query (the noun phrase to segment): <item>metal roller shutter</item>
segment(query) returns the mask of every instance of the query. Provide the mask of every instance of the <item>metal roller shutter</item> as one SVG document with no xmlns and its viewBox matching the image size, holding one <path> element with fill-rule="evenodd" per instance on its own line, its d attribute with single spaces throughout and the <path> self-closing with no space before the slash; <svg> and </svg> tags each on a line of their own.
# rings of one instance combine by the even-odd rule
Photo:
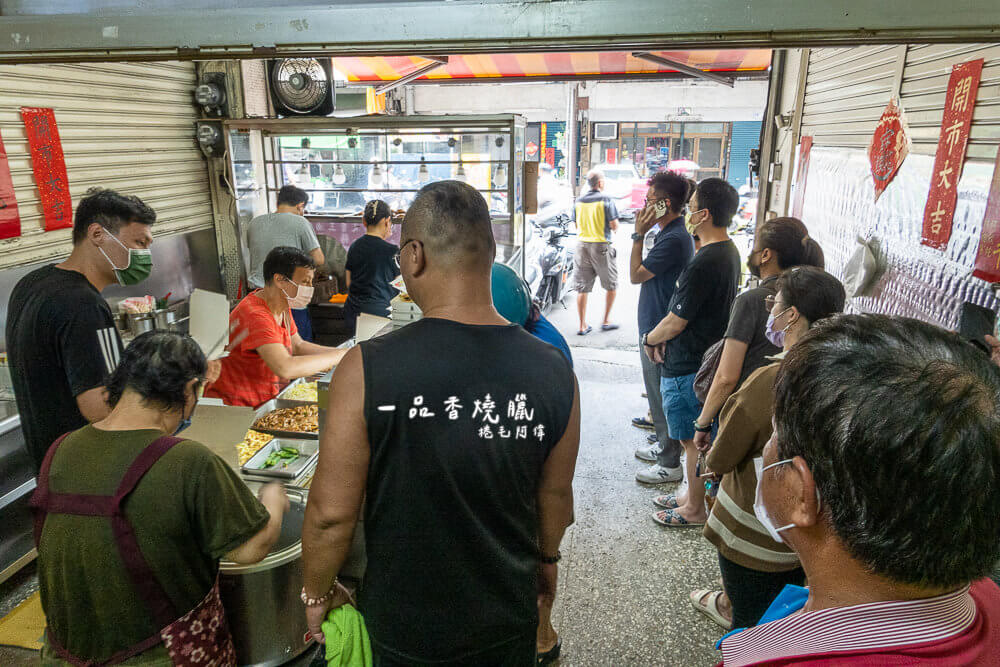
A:
<svg viewBox="0 0 1000 667">
<path fill-rule="evenodd" d="M 986 191 L 1000 139 L 1000 44 L 946 44 L 879 46 L 810 51 L 805 79 L 796 81 L 803 99 L 800 135 L 814 137 L 802 218 L 825 252 L 827 269 L 839 277 L 860 236 L 877 238 L 890 267 L 872 295 L 852 300 L 851 310 L 907 315 L 955 329 L 962 302 L 969 301 L 995 309 L 999 304 L 988 284 L 970 275 L 980 236 Z M 921 229 L 932 163 L 939 139 L 948 82 L 953 65 L 983 57 L 984 67 L 974 112 L 963 178 L 950 243 L 944 252 L 932 251 L 921 245 Z M 893 95 L 899 97 L 907 119 L 912 148 L 902 170 L 878 204 L 873 203 L 867 148 L 884 106 Z M 786 185 L 795 177 L 793 167 L 782 175 Z"/>
<path fill-rule="evenodd" d="M 831 146 L 866 149 L 874 128 L 893 92 L 895 72 L 898 66 L 899 47 L 892 45 L 841 49 L 816 49 L 810 52 L 802 116 L 801 134 L 814 136 L 814 146 Z"/>
<path fill-rule="evenodd" d="M 968 144 L 967 159 L 992 161 L 995 157 L 1000 136 L 1000 45 L 951 44 L 947 45 L 916 45 L 908 47 L 900 94 L 907 117 L 915 153 L 934 155 L 939 137 L 948 81 L 953 65 L 981 57 L 985 61 Z"/>
<path fill-rule="evenodd" d="M 761 121 L 734 121 L 732 125 L 732 134 L 730 144 L 727 178 L 728 182 L 738 189 L 747 183 L 749 178 L 749 162 L 751 150 L 759 147 L 760 139 Z"/>
<path fill-rule="evenodd" d="M 22 237 L 0 242 L 0 269 L 20 264 L 49 260 L 69 254 L 71 229 L 46 232 L 20 111 L 21 106 L 53 107 L 65 155 L 71 194 L 74 206 L 89 188 L 99 186 L 138 196 L 155 209 L 159 218 L 153 234 L 161 236 L 213 227 L 213 214 L 205 162 L 194 141 L 196 110 L 191 97 L 196 78 L 194 63 L 158 63 L 0 66 L 0 132 L 7 151 L 22 224 Z"/>
</svg>

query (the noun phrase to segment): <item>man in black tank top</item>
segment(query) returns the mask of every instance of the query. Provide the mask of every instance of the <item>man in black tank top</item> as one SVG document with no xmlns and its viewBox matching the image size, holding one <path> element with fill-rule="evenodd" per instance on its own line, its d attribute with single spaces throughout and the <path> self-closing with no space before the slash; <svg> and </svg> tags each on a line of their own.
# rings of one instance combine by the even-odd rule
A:
<svg viewBox="0 0 1000 667">
<path fill-rule="evenodd" d="M 402 224 L 400 266 L 409 294 L 423 311 L 423 320 L 351 349 L 336 370 L 331 388 L 330 419 L 322 435 L 318 467 L 311 488 L 303 531 L 304 591 L 310 628 L 315 634 L 328 609 L 345 601 L 334 577 L 344 563 L 363 500 L 368 567 L 359 600 L 371 636 L 376 665 L 535 665 L 538 595 L 554 595 L 559 543 L 572 515 L 572 482 L 579 441 L 579 398 L 574 374 L 564 355 L 499 316 L 492 304 L 490 278 L 495 249 L 488 208 L 480 193 L 464 183 L 445 181 L 423 187 Z"/>
</svg>

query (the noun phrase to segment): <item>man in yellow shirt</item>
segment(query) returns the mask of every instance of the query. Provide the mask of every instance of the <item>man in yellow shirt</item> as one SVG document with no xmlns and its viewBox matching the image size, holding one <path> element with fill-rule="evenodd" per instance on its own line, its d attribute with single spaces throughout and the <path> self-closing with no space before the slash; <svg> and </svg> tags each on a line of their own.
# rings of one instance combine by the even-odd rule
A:
<svg viewBox="0 0 1000 667">
<path fill-rule="evenodd" d="M 617 277 L 616 253 L 611 241 L 613 231 L 618 229 L 618 213 L 613 201 L 602 192 L 605 185 L 603 172 L 593 169 L 586 177 L 590 190 L 575 201 L 574 216 L 578 230 L 578 241 L 574 261 L 574 287 L 578 293 L 577 301 L 580 323 L 578 335 L 585 335 L 593 331 L 586 321 L 587 297 L 592 290 L 596 277 L 600 278 L 602 288 L 606 291 L 606 304 L 601 329 L 605 331 L 617 329 L 618 325 L 610 322 L 609 317 L 616 295 Z"/>
</svg>

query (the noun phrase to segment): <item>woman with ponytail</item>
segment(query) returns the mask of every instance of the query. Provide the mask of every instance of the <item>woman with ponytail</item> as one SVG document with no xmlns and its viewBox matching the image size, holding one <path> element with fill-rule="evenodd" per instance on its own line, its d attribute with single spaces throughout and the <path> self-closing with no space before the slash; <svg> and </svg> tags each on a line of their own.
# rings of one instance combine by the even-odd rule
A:
<svg viewBox="0 0 1000 667">
<path fill-rule="evenodd" d="M 345 316 L 353 336 L 358 315 L 364 313 L 388 318 L 391 300 L 395 294 L 390 284 L 399 274 L 399 268 L 394 259 L 400 248 L 386 240 L 391 232 L 391 212 L 388 204 L 380 199 L 367 202 L 364 212 L 365 234 L 353 242 L 348 251 L 345 269 L 348 288 L 348 296 L 344 308 Z"/>
</svg>

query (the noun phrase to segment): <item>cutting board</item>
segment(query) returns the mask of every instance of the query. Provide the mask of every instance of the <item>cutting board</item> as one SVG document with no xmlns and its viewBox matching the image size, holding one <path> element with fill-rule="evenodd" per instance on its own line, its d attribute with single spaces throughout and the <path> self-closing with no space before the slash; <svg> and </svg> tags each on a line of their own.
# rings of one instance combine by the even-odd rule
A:
<svg viewBox="0 0 1000 667">
<path fill-rule="evenodd" d="M 191 426 L 182 433 L 182 437 L 202 443 L 229 464 L 234 470 L 238 470 L 236 444 L 242 441 L 247 431 L 252 426 L 254 411 L 251 407 L 220 406 L 199 404 L 194 413 Z"/>
</svg>

